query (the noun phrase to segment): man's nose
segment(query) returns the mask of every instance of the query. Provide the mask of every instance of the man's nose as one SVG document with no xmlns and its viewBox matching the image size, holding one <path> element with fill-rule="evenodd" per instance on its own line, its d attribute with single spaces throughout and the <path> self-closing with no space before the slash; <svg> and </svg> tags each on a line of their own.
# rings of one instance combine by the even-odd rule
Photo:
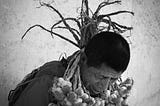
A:
<svg viewBox="0 0 160 106">
<path fill-rule="evenodd" d="M 109 78 L 102 80 L 101 83 L 103 87 L 104 90 L 108 88 L 110 82 L 110 78 Z"/>
</svg>

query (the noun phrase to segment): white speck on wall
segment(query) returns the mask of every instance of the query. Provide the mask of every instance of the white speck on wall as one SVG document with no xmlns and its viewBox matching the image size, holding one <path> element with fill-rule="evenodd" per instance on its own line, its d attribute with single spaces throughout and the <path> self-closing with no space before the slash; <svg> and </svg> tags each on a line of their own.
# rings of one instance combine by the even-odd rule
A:
<svg viewBox="0 0 160 106">
<path fill-rule="evenodd" d="M 29 31 L 25 38 L 22 41 L 21 38 L 25 31 L 31 26 L 35 24 L 39 24 L 45 26 L 43 27 L 49 28 L 56 22 L 60 19 L 58 15 L 54 12 L 49 9 L 44 7 L 36 8 L 40 4 L 35 0 L 0 0 L 0 104 L 3 106 L 7 106 L 7 97 L 9 90 L 14 89 L 17 84 L 23 79 L 25 75 L 29 73 L 34 69 L 40 66 L 49 61 L 58 60 L 61 54 L 65 52 L 68 56 L 78 49 L 71 44 L 55 36 L 53 40 L 49 33 L 37 27 Z M 132 77 L 135 81 L 131 94 L 128 100 L 130 106 L 160 106 L 160 66 L 160 14 L 160 0 L 123 0 L 121 5 L 110 6 L 102 10 L 101 13 L 106 13 L 111 11 L 124 10 L 132 10 L 135 14 L 133 17 L 129 15 L 120 15 L 112 18 L 122 24 L 129 26 L 133 26 L 135 28 L 131 32 L 132 36 L 130 38 L 132 44 L 130 45 L 131 49 L 131 60 L 128 68 L 122 77 Z M 61 12 L 64 17 L 78 17 L 78 9 L 81 5 L 81 0 L 44 0 L 48 2 L 53 2 L 55 8 Z M 97 6 L 102 0 L 88 0 L 90 8 L 94 11 Z M 65 31 L 59 31 L 57 32 L 72 40 L 74 40 L 71 34 Z M 125 33 L 130 35 L 130 32 Z"/>
</svg>

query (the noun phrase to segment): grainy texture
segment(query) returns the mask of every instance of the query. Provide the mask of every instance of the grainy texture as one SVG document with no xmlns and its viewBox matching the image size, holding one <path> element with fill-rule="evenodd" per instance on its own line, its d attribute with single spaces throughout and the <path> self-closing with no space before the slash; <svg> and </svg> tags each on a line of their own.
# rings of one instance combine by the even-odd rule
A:
<svg viewBox="0 0 160 106">
<path fill-rule="evenodd" d="M 46 62 L 53 60 L 57 60 L 61 54 L 61 53 L 66 52 L 68 56 L 78 49 L 67 42 L 57 37 L 56 36 L 53 40 L 50 36 L 50 34 L 38 28 L 31 30 L 24 39 L 25 40 L 21 41 L 21 37 L 27 29 L 32 25 L 36 24 L 40 24 L 48 28 L 59 19 L 59 16 L 55 13 L 46 8 L 35 8 L 39 6 L 37 1 L 31 0 L 0 0 L 0 68 L 0 102 L 2 106 L 7 106 L 7 95 L 10 89 L 14 88 L 18 82 L 20 82 L 25 75 L 35 68 L 38 67 Z M 156 106 L 160 105 L 160 82 L 159 84 L 160 76 L 160 52 L 160 14 L 159 16 L 160 10 L 160 0 L 122 0 L 122 5 L 110 6 L 107 8 L 102 10 L 103 13 L 118 10 L 133 10 L 136 16 L 132 17 L 129 15 L 119 15 L 119 17 L 113 17 L 113 19 L 123 24 L 127 25 L 131 25 L 135 28 L 132 32 L 132 37 L 130 38 L 132 42 L 131 47 L 131 60 L 128 68 L 122 77 L 132 76 L 135 81 L 131 95 L 128 100 L 130 106 Z M 54 0 L 54 4 L 57 9 L 66 17 L 77 17 L 76 9 L 80 7 L 81 1 L 71 0 Z M 94 11 L 101 0 L 89 0 L 89 4 L 92 10 Z M 68 32 L 64 31 L 58 31 L 73 40 L 75 39 Z M 129 35 L 129 32 L 125 33 Z"/>
</svg>

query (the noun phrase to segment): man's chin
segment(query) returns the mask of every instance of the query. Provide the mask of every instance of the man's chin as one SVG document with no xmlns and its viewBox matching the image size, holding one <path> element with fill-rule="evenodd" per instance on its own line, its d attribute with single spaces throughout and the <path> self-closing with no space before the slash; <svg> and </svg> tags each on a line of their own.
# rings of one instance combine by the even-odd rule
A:
<svg viewBox="0 0 160 106">
<path fill-rule="evenodd" d="M 95 98 L 96 97 L 100 97 L 101 96 L 100 93 L 98 94 L 90 94 L 90 96 Z"/>
<path fill-rule="evenodd" d="M 100 91 L 97 91 L 93 86 L 89 86 L 88 85 L 87 90 L 89 90 L 90 94 L 90 96 L 95 97 L 100 97 Z"/>
</svg>

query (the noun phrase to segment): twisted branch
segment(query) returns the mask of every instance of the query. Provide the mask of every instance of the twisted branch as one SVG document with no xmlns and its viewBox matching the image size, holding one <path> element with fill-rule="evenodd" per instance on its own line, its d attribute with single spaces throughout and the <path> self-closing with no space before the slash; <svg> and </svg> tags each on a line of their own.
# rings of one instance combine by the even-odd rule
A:
<svg viewBox="0 0 160 106">
<path fill-rule="evenodd" d="M 81 25 L 79 21 L 77 20 L 79 19 L 73 18 L 64 18 L 65 21 L 70 20 L 71 20 L 77 23 L 78 28 L 81 29 Z M 59 20 L 59 21 L 52 25 L 51 29 L 55 28 L 54 27 L 62 22 L 63 22 L 63 20 Z"/>
<path fill-rule="evenodd" d="M 63 29 L 69 29 L 67 27 L 59 26 L 55 27 L 54 28 L 54 29 L 58 28 Z M 81 36 L 81 35 L 78 30 L 77 30 L 73 28 L 70 29 L 74 31 L 80 36 Z"/>
<path fill-rule="evenodd" d="M 116 0 L 118 1 L 109 2 L 109 0 L 107 1 L 103 1 L 105 2 L 100 3 L 94 14 L 94 16 L 97 16 L 101 8 L 105 7 L 105 6 L 117 3 L 117 4 L 121 2 L 122 1 Z"/>
<path fill-rule="evenodd" d="M 72 31 L 70 26 L 69 26 L 65 20 L 65 19 L 61 14 L 59 11 L 49 4 L 43 3 L 39 4 L 42 6 L 46 6 L 46 7 L 50 8 L 58 14 L 62 20 L 62 21 L 67 28 L 68 26 L 69 31 L 70 31 L 77 42 L 79 45 L 80 41 L 77 35 Z"/>
<path fill-rule="evenodd" d="M 102 18 L 115 15 L 123 13 L 129 13 L 133 15 L 134 15 L 134 13 L 130 11 L 116 11 L 118 12 L 114 12 L 109 14 L 100 15 L 99 14 L 98 19 L 102 19 Z"/>
<path fill-rule="evenodd" d="M 46 31 L 51 33 L 69 42 L 79 48 L 80 48 L 79 45 L 78 45 L 74 42 L 68 39 L 57 33 L 51 31 L 47 29 L 40 25 L 36 24 L 36 25 L 31 26 L 24 34 L 21 39 L 23 39 L 30 30 L 35 27 L 39 27 Z M 53 36 L 52 37 L 53 39 Z"/>
</svg>

